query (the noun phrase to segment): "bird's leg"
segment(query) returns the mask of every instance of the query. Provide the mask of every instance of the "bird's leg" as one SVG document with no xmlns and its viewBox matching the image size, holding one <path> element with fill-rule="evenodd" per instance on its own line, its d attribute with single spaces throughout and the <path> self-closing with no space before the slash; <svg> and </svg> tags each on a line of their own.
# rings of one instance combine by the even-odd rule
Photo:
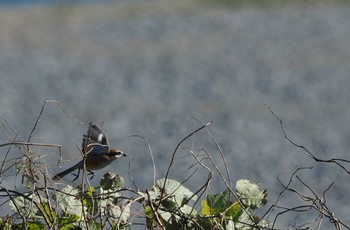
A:
<svg viewBox="0 0 350 230">
<path fill-rule="evenodd" d="M 86 170 L 88 171 L 88 175 L 91 175 L 90 180 L 94 177 L 94 172 L 90 171 L 92 170 Z"/>
<path fill-rule="evenodd" d="M 78 172 L 77 174 L 71 174 L 76 177 L 72 180 L 74 181 L 77 180 L 80 174 L 80 169 L 79 167 Z M 88 175 L 91 175 L 90 180 L 94 177 L 94 172 L 90 171 L 92 170 L 86 170 L 88 171 Z"/>
<path fill-rule="evenodd" d="M 73 181 L 77 180 L 80 174 L 80 168 L 78 168 L 78 173 L 76 174 L 71 174 L 75 176 L 75 179 L 74 177 Z"/>
</svg>

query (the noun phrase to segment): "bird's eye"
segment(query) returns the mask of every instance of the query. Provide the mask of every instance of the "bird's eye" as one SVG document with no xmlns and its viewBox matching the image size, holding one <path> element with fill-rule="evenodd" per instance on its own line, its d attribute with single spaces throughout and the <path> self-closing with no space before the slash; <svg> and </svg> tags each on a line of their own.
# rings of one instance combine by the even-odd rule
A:
<svg viewBox="0 0 350 230">
<path fill-rule="evenodd" d="M 110 156 L 117 157 L 126 156 L 126 154 L 119 150 L 111 149 L 110 150 L 108 154 Z"/>
<path fill-rule="evenodd" d="M 107 154 L 108 156 L 118 158 L 126 156 L 126 154 L 120 150 L 119 149 L 115 149 L 111 148 L 112 149 L 109 149 Z"/>
<path fill-rule="evenodd" d="M 121 153 L 119 152 L 111 152 L 110 155 L 115 156 L 119 155 Z"/>
</svg>

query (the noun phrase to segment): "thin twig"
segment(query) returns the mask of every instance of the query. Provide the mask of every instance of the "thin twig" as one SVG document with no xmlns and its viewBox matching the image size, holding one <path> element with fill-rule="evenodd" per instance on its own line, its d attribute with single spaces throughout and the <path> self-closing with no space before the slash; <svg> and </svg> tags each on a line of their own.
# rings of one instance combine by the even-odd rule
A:
<svg viewBox="0 0 350 230">
<path fill-rule="evenodd" d="M 350 170 L 349 170 L 342 164 L 340 163 L 345 163 L 350 164 L 350 160 L 343 159 L 337 158 L 332 158 L 327 160 L 316 157 L 311 151 L 302 145 L 298 144 L 292 140 L 288 137 L 284 127 L 283 122 L 272 110 L 270 107 L 267 107 L 270 112 L 279 122 L 285 139 L 290 143 L 298 148 L 299 148 L 303 149 L 306 155 L 317 162 L 328 163 L 333 163 L 337 165 L 345 171 L 346 173 L 350 174 Z"/>
<path fill-rule="evenodd" d="M 160 206 L 162 201 L 163 201 L 164 192 L 167 180 L 171 169 L 178 149 L 184 141 L 185 141 L 190 137 L 204 128 L 212 123 L 212 121 L 205 124 L 195 130 L 189 134 L 178 143 L 173 152 L 170 163 L 167 170 L 163 186 L 161 192 L 160 200 L 157 206 L 155 211 L 157 211 Z"/>
<path fill-rule="evenodd" d="M 0 147 L 2 147 L 10 145 L 17 145 L 32 146 L 49 147 L 61 148 L 61 145 L 53 144 L 46 144 L 40 143 L 24 142 L 10 142 L 8 143 L 0 144 Z"/>
<path fill-rule="evenodd" d="M 137 137 L 141 138 L 146 142 L 148 149 L 148 151 L 151 157 L 153 168 L 153 184 L 155 184 L 156 178 L 156 169 L 155 162 L 152 149 L 151 148 L 150 144 L 147 139 L 143 136 L 141 135 L 135 134 L 133 135 L 129 135 L 129 137 Z"/>
<path fill-rule="evenodd" d="M 232 185 L 232 181 L 230 175 L 229 168 L 225 157 L 222 149 L 219 143 L 218 142 L 211 133 L 208 128 L 209 127 L 205 127 L 205 129 L 207 133 L 212 140 L 215 144 L 217 148 L 218 149 L 222 160 L 223 160 L 226 172 L 226 175 L 228 180 L 228 184 L 231 189 Z M 195 119 L 203 125 L 205 124 L 197 119 Z"/>
</svg>

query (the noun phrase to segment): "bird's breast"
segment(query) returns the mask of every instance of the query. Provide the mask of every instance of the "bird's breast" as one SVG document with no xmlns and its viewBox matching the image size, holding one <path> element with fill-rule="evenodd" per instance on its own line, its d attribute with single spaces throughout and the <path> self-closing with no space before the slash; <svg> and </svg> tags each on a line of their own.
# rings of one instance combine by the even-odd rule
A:
<svg viewBox="0 0 350 230">
<path fill-rule="evenodd" d="M 111 158 L 107 156 L 103 155 L 98 155 L 100 156 L 88 156 L 85 162 L 87 171 L 88 170 L 96 170 L 101 169 L 107 166 L 115 160 L 114 158 Z"/>
</svg>

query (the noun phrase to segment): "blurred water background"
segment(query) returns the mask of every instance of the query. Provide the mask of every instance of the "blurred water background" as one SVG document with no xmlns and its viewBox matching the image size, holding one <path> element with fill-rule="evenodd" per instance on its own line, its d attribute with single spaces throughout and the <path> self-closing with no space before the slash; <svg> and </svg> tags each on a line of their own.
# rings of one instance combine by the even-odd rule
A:
<svg viewBox="0 0 350 230">
<path fill-rule="evenodd" d="M 114 163 L 106 169 L 121 174 L 131 186 L 128 174 L 129 168 L 140 189 L 152 187 L 153 169 L 147 146 L 142 139 L 128 136 L 134 134 L 143 135 L 149 142 L 155 157 L 158 179 L 164 176 L 176 143 L 204 122 L 214 121 L 209 129 L 220 145 L 225 155 L 233 181 L 243 178 L 259 181 L 262 187 L 267 188 L 269 201 L 273 203 L 282 189 L 276 178 L 286 181 L 297 166 L 313 166 L 312 170 L 303 171 L 299 176 L 320 195 L 335 180 L 335 184 L 328 193 L 327 203 L 338 218 L 349 221 L 349 175 L 335 165 L 316 163 L 285 140 L 278 122 L 268 110 L 267 105 L 283 120 L 288 136 L 308 148 L 320 158 L 349 158 L 350 136 L 350 90 L 350 6 L 340 1 L 288 2 L 284 4 L 268 1 L 264 4 L 229 4 L 229 2 L 156 0 L 136 1 L 81 1 L 71 2 L 39 1 L 23 4 L 19 1 L 0 1 L 0 117 L 11 123 L 23 139 L 27 138 L 46 99 L 58 100 L 70 114 L 83 122 L 103 122 L 111 145 L 123 149 L 129 156 Z M 82 159 L 76 145 L 81 145 L 81 137 L 87 127 L 73 121 L 55 104 L 48 104 L 33 137 L 33 142 L 62 144 L 63 158 L 68 161 L 60 169 L 56 164 L 59 157 L 56 149 L 38 149 L 54 173 Z M 191 173 L 188 151 L 206 147 L 223 171 L 224 169 L 218 149 L 205 132 L 201 132 L 182 146 L 170 177 L 181 181 Z M 186 186 L 194 191 L 207 179 L 204 172 L 199 171 Z M 313 216 L 298 214 L 283 219 L 281 228 L 299 221 L 312 220 Z M 225 186 L 216 179 L 212 187 L 213 192 L 221 191 Z M 284 204 L 295 204 L 296 197 L 284 197 Z M 2 144 L 8 142 L 8 138 L 3 132 L 0 136 Z M 2 184 L 14 185 L 12 176 Z M 95 174 L 97 179 L 106 171 L 102 170 Z M 325 229 L 333 225 L 324 222 Z M 300 191 L 307 192 L 304 187 L 299 186 Z"/>
</svg>

